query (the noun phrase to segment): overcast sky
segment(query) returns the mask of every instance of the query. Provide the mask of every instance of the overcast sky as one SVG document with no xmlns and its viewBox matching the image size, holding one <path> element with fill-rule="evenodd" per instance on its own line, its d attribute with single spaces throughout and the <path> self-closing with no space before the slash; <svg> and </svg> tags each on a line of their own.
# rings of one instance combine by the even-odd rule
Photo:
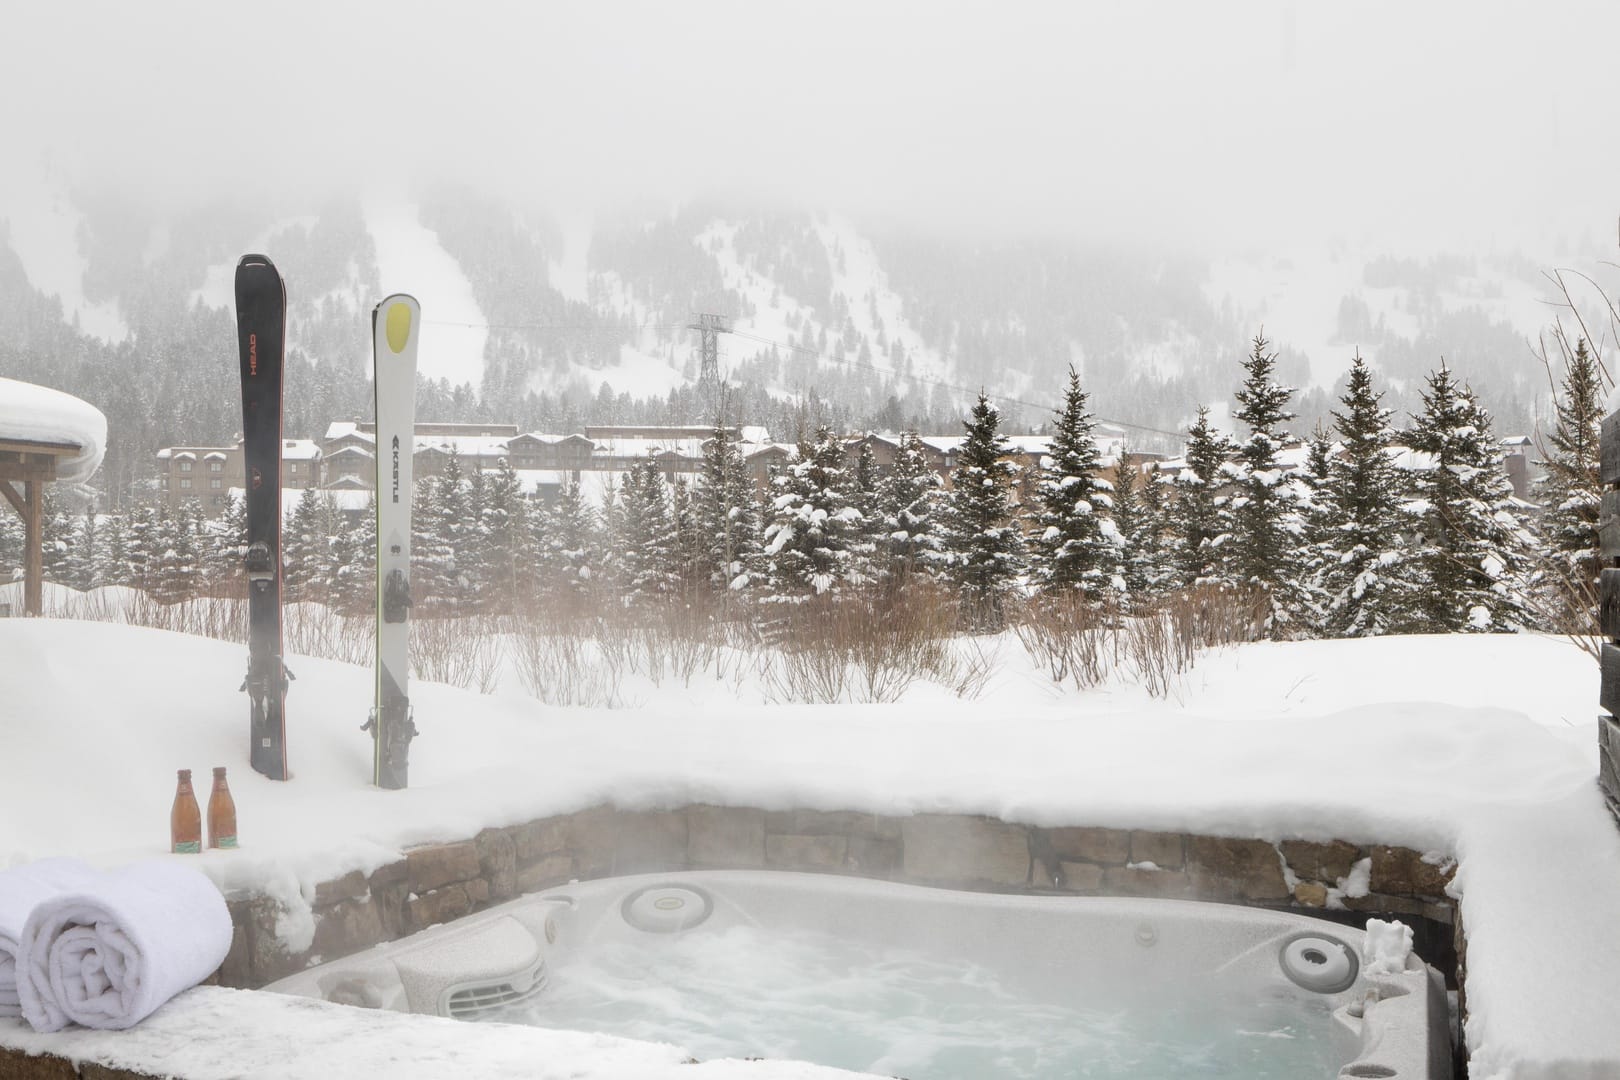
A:
<svg viewBox="0 0 1620 1080">
<path fill-rule="evenodd" d="M 273 183 L 342 191 L 445 176 L 543 200 L 570 212 L 632 200 L 662 203 L 708 191 L 844 209 L 933 226 L 1025 231 L 1051 227 L 1116 238 L 1277 249 L 1331 238 L 1479 250 L 1585 231 L 1612 248 L 1620 202 L 1620 3 L 1033 3 L 852 2 L 424 3 L 17 0 L 7 5 L 0 54 L 0 130 L 8 162 L 79 182 L 190 198 L 221 188 Z"/>
</svg>

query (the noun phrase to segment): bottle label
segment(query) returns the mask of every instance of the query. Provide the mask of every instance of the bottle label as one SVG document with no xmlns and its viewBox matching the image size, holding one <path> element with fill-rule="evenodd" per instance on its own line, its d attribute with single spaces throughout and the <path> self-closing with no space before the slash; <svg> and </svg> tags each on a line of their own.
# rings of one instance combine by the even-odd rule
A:
<svg viewBox="0 0 1620 1080">
<path fill-rule="evenodd" d="M 191 841 L 179 841 L 174 843 L 173 848 L 173 853 L 185 854 L 200 853 L 201 849 L 201 844 L 200 840 L 195 840 Z"/>
<path fill-rule="evenodd" d="M 237 837 L 234 835 L 215 837 L 213 841 L 213 847 L 221 849 L 236 849 L 238 846 Z"/>
</svg>

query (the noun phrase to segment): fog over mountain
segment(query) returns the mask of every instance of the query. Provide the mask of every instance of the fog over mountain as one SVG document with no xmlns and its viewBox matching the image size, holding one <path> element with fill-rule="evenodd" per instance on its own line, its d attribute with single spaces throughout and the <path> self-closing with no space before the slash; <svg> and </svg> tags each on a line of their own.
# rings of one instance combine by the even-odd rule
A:
<svg viewBox="0 0 1620 1080">
<path fill-rule="evenodd" d="M 366 410 L 364 317 L 383 290 L 414 291 L 424 302 L 424 406 L 444 418 L 486 416 L 549 425 L 675 410 L 695 375 L 690 313 L 711 310 L 736 319 L 722 363 L 748 407 L 779 428 L 816 409 L 851 424 L 947 423 L 981 385 L 1027 425 L 1040 423 L 1068 364 L 1080 367 L 1098 413 L 1166 443 L 1197 406 L 1229 401 L 1239 356 L 1263 325 L 1300 388 L 1301 430 L 1329 409 L 1334 385 L 1357 350 L 1375 364 L 1400 409 L 1442 356 L 1476 386 L 1506 432 L 1529 430 L 1544 412 L 1547 385 L 1535 341 L 1559 313 L 1549 271 L 1568 266 L 1604 279 L 1620 206 L 1606 45 L 1620 39 L 1620 15 L 1609 5 L 1313 5 L 825 4 L 788 10 L 748 3 L 428 6 L 286 3 L 258 14 L 193 1 L 145 8 L 77 1 L 10 12 L 0 71 L 7 167 L 0 171 L 0 372 L 59 385 L 117 413 L 110 486 L 131 482 L 157 444 L 230 438 L 235 404 L 229 269 L 244 250 L 267 250 L 286 271 L 292 293 L 289 422 L 303 435 Z"/>
</svg>

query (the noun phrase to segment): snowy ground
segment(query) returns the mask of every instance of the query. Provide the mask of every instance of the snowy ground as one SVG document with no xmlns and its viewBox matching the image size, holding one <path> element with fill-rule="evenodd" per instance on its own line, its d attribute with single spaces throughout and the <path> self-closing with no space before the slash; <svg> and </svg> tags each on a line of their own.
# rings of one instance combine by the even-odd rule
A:
<svg viewBox="0 0 1620 1080">
<path fill-rule="evenodd" d="M 1563 640 L 1532 637 L 1413 638 L 1240 647 L 1206 657 L 1166 701 L 1123 682 L 1084 693 L 1056 689 L 1010 638 L 1000 644 L 1000 669 L 977 702 L 919 683 L 893 706 L 760 706 L 756 687 L 695 681 L 691 687 L 633 688 L 619 710 L 550 708 L 532 700 L 512 680 L 488 697 L 431 683 L 412 687 L 420 738 L 413 744 L 412 789 L 389 793 L 370 788 L 370 741 L 358 731 L 373 693 L 369 669 L 295 656 L 289 704 L 292 783 L 272 784 L 247 769 L 241 646 L 153 630 L 62 620 L 0 620 L 0 866 L 68 852 L 107 866 L 162 853 L 175 769 L 229 765 L 244 849 L 191 859 L 227 889 L 263 889 L 291 905 L 282 933 L 295 942 L 310 932 L 306 899 L 317 881 L 394 860 L 402 848 L 607 801 L 631 809 L 699 802 L 763 807 L 984 813 L 1019 822 L 1164 828 L 1220 835 L 1389 842 L 1455 856 L 1469 951 L 1469 1038 L 1475 1079 L 1620 1077 L 1620 1033 L 1610 1017 L 1620 988 L 1620 834 L 1595 789 L 1596 664 Z M 682 1054 L 538 1032 L 488 1037 L 425 1022 L 409 1038 L 455 1053 L 467 1072 L 501 1076 L 511 1055 L 544 1056 L 562 1076 L 658 1076 Z M 255 996 L 200 990 L 126 1035 L 35 1038 L 0 1021 L 0 1042 L 73 1054 L 138 1053 L 164 1054 L 176 1030 L 299 1023 Z M 832 1075 L 806 1067 L 742 1063 L 712 1075 L 766 1077 Z M 273 1038 L 259 1058 L 233 1067 L 273 1074 Z M 311 1012 L 312 1031 L 342 1021 Z M 383 1020 L 355 1020 L 359 1040 Z"/>
</svg>

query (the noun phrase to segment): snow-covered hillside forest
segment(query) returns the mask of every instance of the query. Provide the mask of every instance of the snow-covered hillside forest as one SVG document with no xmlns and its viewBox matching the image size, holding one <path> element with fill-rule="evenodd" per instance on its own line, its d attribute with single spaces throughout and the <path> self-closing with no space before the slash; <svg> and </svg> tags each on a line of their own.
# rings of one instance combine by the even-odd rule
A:
<svg viewBox="0 0 1620 1080">
<path fill-rule="evenodd" d="M 1038 431 L 1059 405 L 1065 370 L 1077 367 L 1100 418 L 1128 425 L 1139 448 L 1177 454 L 1180 435 L 1202 404 L 1223 419 L 1233 369 L 1258 326 L 1274 338 L 1279 379 L 1300 389 L 1293 403 L 1301 433 L 1326 420 L 1357 350 L 1379 373 L 1398 427 L 1420 411 L 1423 379 L 1443 359 L 1494 417 L 1499 434 L 1530 434 L 1550 421 L 1551 385 L 1536 357 L 1557 291 L 1542 273 L 1554 263 L 1520 256 L 1409 259 L 1380 254 L 1209 263 L 1159 246 L 1135 250 L 1056 237 L 957 238 L 822 214 L 769 211 L 714 203 L 562 223 L 459 188 L 441 187 L 403 207 L 346 197 L 310 207 L 214 202 L 163 213 L 128 199 L 75 190 L 37 208 L 31 230 L 0 235 L 0 375 L 44 383 L 84 398 L 107 413 L 112 436 L 100 485 L 104 506 L 123 508 L 153 475 L 153 453 L 164 445 L 229 443 L 239 426 L 229 273 L 240 251 L 222 239 L 249 236 L 276 260 L 290 282 L 286 434 L 313 438 L 331 422 L 369 416 L 366 328 L 371 303 L 387 289 L 423 292 L 427 323 L 418 416 L 426 420 L 515 422 L 521 430 L 567 433 L 586 423 L 713 423 L 698 381 L 694 311 L 730 317 L 736 332 L 721 336 L 721 373 L 731 386 L 735 422 L 764 425 L 786 442 L 811 436 L 817 428 L 955 433 L 980 388 L 998 402 L 1008 431 Z M 1542 257 L 1593 266 L 1599 252 L 1557 252 Z"/>
</svg>

